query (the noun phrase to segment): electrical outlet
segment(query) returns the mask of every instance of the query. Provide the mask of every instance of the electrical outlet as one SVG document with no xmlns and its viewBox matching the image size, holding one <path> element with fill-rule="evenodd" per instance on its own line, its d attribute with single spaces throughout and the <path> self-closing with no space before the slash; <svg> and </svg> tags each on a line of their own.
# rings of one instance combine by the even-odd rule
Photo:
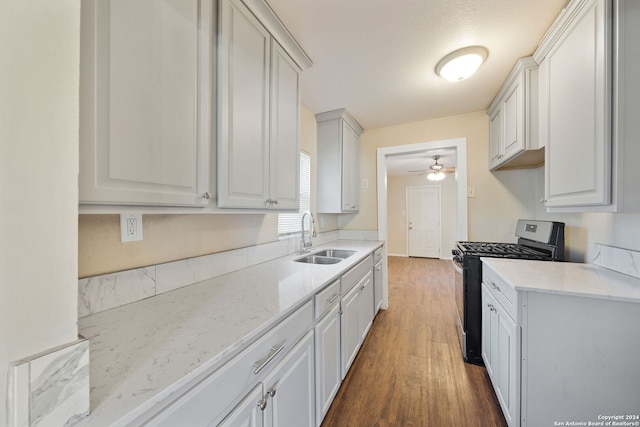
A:
<svg viewBox="0 0 640 427">
<path fill-rule="evenodd" d="M 470 198 L 474 198 L 476 197 L 476 193 L 475 188 L 474 186 L 469 186 L 467 189 L 467 197 Z"/>
<path fill-rule="evenodd" d="M 142 214 L 128 213 L 130 214 L 120 214 L 121 242 L 139 241 L 143 239 L 142 230 Z"/>
<path fill-rule="evenodd" d="M 362 189 L 367 189 L 368 187 L 368 179 L 362 179 Z"/>
</svg>

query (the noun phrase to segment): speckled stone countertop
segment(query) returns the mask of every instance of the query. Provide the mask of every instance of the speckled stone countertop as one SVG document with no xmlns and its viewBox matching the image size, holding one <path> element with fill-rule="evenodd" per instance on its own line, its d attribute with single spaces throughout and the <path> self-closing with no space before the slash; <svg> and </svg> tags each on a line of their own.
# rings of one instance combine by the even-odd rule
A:
<svg viewBox="0 0 640 427">
<path fill-rule="evenodd" d="M 606 299 L 629 302 L 640 303 L 640 279 L 620 273 L 592 264 L 522 260 L 494 258 L 482 258 L 483 263 L 489 266 L 501 277 L 519 291 L 552 293 L 566 295 Z"/>
<path fill-rule="evenodd" d="M 79 426 L 130 425 L 144 412 L 159 410 L 170 401 L 173 393 L 183 390 L 220 366 L 312 297 L 319 290 L 332 282 L 383 244 L 382 242 L 340 240 L 312 248 L 311 252 L 326 248 L 352 249 L 358 252 L 339 263 L 332 265 L 317 265 L 293 262 L 300 255 L 291 255 L 201 282 L 137 302 L 85 317 L 79 320 L 79 332 L 90 341 L 91 415 L 78 422 Z"/>
</svg>

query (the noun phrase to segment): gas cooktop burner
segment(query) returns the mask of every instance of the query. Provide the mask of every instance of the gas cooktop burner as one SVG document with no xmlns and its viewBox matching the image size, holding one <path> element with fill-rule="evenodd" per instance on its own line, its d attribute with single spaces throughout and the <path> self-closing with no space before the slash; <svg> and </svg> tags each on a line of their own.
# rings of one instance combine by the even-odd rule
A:
<svg viewBox="0 0 640 427">
<path fill-rule="evenodd" d="M 534 250 L 522 245 L 510 243 L 471 242 L 457 242 L 464 255 L 489 256 L 509 256 L 530 257 L 533 259 L 544 259 L 549 257 L 549 255 L 539 251 Z"/>
</svg>

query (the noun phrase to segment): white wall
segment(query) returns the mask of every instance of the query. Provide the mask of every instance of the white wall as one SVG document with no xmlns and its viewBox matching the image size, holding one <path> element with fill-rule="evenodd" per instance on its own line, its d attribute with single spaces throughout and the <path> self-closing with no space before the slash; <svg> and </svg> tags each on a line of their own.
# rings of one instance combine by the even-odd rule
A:
<svg viewBox="0 0 640 427">
<path fill-rule="evenodd" d="M 79 41 L 80 2 L 75 0 L 2 0 L 0 4 L 0 425 L 6 424 L 6 383 L 8 363 L 77 339 L 77 210 Z"/>
</svg>

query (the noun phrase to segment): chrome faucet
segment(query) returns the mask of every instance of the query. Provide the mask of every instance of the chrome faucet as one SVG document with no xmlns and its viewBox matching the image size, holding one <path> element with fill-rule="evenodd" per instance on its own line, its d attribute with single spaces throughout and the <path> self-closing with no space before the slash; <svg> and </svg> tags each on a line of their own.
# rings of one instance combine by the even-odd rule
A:
<svg viewBox="0 0 640 427">
<path fill-rule="evenodd" d="M 313 216 L 310 211 L 305 211 L 301 218 L 301 245 L 300 254 L 304 254 L 312 245 L 311 237 L 316 237 L 315 224 L 315 220 Z M 307 214 L 310 218 L 310 234 L 308 243 L 305 240 L 305 236 L 304 221 Z"/>
</svg>

